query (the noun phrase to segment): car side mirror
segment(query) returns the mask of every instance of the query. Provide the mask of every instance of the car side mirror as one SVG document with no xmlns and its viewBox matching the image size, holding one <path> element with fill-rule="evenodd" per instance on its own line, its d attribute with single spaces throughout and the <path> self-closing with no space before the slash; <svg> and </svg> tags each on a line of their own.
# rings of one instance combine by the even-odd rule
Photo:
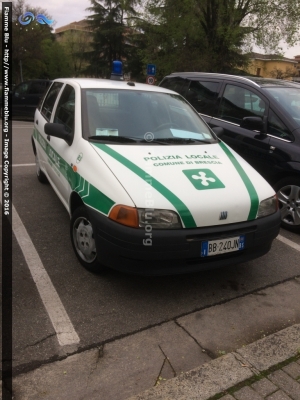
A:
<svg viewBox="0 0 300 400">
<path fill-rule="evenodd" d="M 224 133 L 224 129 L 221 127 L 213 127 L 212 130 L 216 135 L 217 137 L 221 137 Z"/>
<path fill-rule="evenodd" d="M 243 128 L 255 131 L 263 132 L 264 131 L 264 127 L 263 120 L 261 117 L 244 117 L 240 126 Z"/>
<path fill-rule="evenodd" d="M 66 141 L 70 147 L 73 141 L 73 134 L 65 130 L 65 126 L 63 124 L 57 123 L 46 123 L 44 127 L 44 130 L 47 135 L 60 138 Z"/>
</svg>

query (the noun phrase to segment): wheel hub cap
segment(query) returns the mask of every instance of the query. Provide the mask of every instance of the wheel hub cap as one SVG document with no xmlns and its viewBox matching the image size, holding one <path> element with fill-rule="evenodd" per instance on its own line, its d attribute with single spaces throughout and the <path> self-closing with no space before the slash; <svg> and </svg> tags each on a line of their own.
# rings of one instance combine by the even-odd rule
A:
<svg viewBox="0 0 300 400">
<path fill-rule="evenodd" d="M 284 187 L 277 193 L 280 207 L 282 220 L 286 223 L 290 225 L 300 225 L 300 187 L 295 185 L 289 185 Z"/>
<path fill-rule="evenodd" d="M 85 219 L 81 219 L 77 226 L 74 229 L 74 238 L 78 253 L 83 260 L 87 262 L 91 262 L 95 260 L 96 256 L 96 248 L 95 243 L 92 226 L 91 226 L 90 222 Z"/>
</svg>

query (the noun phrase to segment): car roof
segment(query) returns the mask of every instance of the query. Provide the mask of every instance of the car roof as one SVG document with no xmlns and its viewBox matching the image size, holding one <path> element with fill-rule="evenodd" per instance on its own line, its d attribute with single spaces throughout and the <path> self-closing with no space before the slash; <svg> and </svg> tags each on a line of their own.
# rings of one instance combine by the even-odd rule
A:
<svg viewBox="0 0 300 400">
<path fill-rule="evenodd" d="M 176 72 L 164 77 L 167 78 L 177 77 L 188 78 L 213 78 L 227 80 L 234 80 L 238 81 L 243 82 L 261 87 L 274 86 L 295 87 L 300 88 L 300 84 L 296 82 L 292 81 L 277 79 L 264 78 L 255 76 L 244 76 L 225 74 L 216 73 L 198 72 Z"/>
<path fill-rule="evenodd" d="M 263 78 L 259 77 L 246 77 L 250 80 L 257 84 L 261 87 L 274 86 L 292 87 L 296 87 L 300 88 L 300 87 L 299 83 L 292 81 L 291 81 L 280 79 Z"/>
<path fill-rule="evenodd" d="M 53 82 L 60 82 L 72 84 L 77 84 L 83 89 L 114 89 L 133 90 L 137 90 L 155 92 L 178 94 L 171 90 L 152 85 L 144 84 L 135 82 L 114 80 L 112 79 L 83 78 L 82 78 L 67 78 L 63 79 L 57 79 Z"/>
</svg>

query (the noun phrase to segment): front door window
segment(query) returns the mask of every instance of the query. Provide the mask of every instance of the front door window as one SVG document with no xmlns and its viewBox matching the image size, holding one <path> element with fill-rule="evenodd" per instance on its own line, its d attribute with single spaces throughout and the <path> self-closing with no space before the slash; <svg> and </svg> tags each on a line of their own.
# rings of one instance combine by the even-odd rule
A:
<svg viewBox="0 0 300 400">
<path fill-rule="evenodd" d="M 264 100 L 259 96 L 255 93 L 249 90 L 239 86 L 228 84 L 225 89 L 220 105 L 218 113 L 218 117 L 229 122 L 241 125 L 242 121 L 244 117 L 263 117 L 266 108 L 266 104 Z"/>
</svg>

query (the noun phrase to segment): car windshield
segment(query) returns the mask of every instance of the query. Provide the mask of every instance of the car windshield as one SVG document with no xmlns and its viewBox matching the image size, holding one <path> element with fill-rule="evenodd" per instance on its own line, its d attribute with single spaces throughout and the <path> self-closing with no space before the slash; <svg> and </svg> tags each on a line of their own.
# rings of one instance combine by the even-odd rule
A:
<svg viewBox="0 0 300 400">
<path fill-rule="evenodd" d="M 145 91 L 123 90 L 93 89 L 82 89 L 83 136 L 86 139 L 126 144 L 149 143 L 158 144 L 203 144 L 217 142 L 216 138 L 199 116 L 181 96 L 173 94 Z"/>
<path fill-rule="evenodd" d="M 290 116 L 296 121 L 298 127 L 300 127 L 300 88 L 284 87 L 273 87 L 271 88 L 265 88 L 285 109 Z"/>
</svg>

